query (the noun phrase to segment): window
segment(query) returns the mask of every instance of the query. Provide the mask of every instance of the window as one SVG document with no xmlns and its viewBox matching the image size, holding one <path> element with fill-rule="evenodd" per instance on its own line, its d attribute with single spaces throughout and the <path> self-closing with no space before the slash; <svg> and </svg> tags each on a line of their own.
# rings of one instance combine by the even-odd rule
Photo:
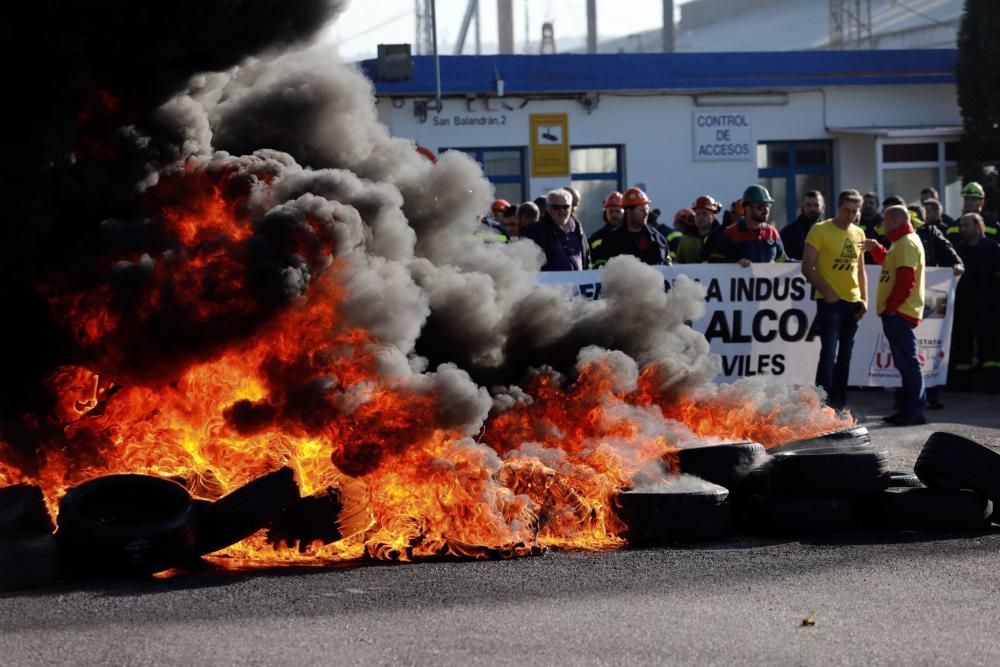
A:
<svg viewBox="0 0 1000 667">
<path fill-rule="evenodd" d="M 488 147 L 484 148 L 463 148 L 441 149 L 440 153 L 446 150 L 458 150 L 466 153 L 481 165 L 484 174 L 494 187 L 496 198 L 504 199 L 514 204 L 519 204 L 526 200 L 525 159 L 526 152 L 524 147 Z"/>
<path fill-rule="evenodd" d="M 931 139 L 924 138 L 881 138 L 877 141 L 878 179 L 879 194 L 883 198 L 892 195 L 898 195 L 908 202 L 919 200 L 921 191 L 929 186 L 937 189 L 941 195 L 944 212 L 953 217 L 961 216 L 962 200 L 960 193 L 962 184 L 957 171 L 958 144 L 956 139 Z"/>
<path fill-rule="evenodd" d="M 581 198 L 579 210 L 582 216 L 581 221 L 587 234 L 592 233 L 603 226 L 603 204 L 606 197 L 612 191 L 622 191 L 624 179 L 622 171 L 621 146 L 581 146 L 571 147 L 570 153 L 571 185 L 579 191 Z"/>
<path fill-rule="evenodd" d="M 797 217 L 802 197 L 808 190 L 817 190 L 823 193 L 826 201 L 830 201 L 833 183 L 832 144 L 828 141 L 761 142 L 757 147 L 758 183 L 767 188 L 775 202 L 772 208 L 770 220 L 779 229 Z"/>
</svg>

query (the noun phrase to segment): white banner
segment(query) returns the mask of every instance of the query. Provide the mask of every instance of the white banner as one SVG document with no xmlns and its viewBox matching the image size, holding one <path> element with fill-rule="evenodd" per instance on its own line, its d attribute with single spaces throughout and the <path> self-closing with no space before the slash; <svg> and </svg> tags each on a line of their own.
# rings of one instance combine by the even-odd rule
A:
<svg viewBox="0 0 1000 667">
<path fill-rule="evenodd" d="M 816 306 L 812 288 L 801 273 L 801 265 L 797 263 L 781 264 L 754 264 L 746 269 L 736 264 L 691 264 L 657 268 L 665 275 L 665 289 L 681 273 L 700 283 L 706 288 L 706 314 L 691 325 L 707 337 L 713 353 L 720 355 L 722 371 L 716 380 L 724 382 L 747 376 L 766 374 L 790 384 L 813 384 L 820 348 L 820 340 L 815 326 Z M 946 383 L 956 280 L 950 268 L 928 268 L 925 277 L 925 314 L 916 330 L 917 345 L 928 387 Z M 875 295 L 881 266 L 867 266 L 870 310 L 862 320 L 855 338 L 849 381 L 850 386 L 900 386 L 900 380 L 875 310 Z M 537 274 L 538 283 L 567 285 L 573 293 L 589 298 L 599 298 L 601 279 L 600 270 L 578 272 L 542 272 Z"/>
</svg>

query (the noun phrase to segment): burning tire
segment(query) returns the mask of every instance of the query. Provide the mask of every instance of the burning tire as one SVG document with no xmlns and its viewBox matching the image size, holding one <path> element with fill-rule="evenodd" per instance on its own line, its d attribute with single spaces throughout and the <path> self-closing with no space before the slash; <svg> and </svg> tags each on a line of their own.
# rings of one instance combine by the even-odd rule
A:
<svg viewBox="0 0 1000 667">
<path fill-rule="evenodd" d="M 819 453 L 825 452 L 829 453 L 851 451 L 863 451 L 870 448 L 871 439 L 867 428 L 862 425 L 850 428 L 837 430 L 813 436 L 809 438 L 792 441 L 770 448 L 767 453 L 774 454 L 788 452 L 812 451 Z"/>
<path fill-rule="evenodd" d="M 918 531 L 972 531 L 986 529 L 992 508 L 990 501 L 984 496 L 968 490 L 948 490 L 925 488 L 889 488 L 879 496 L 878 513 L 881 526 L 895 530 Z"/>
<path fill-rule="evenodd" d="M 19 484 L 0 488 L 0 537 L 13 536 L 21 534 L 51 534 L 55 529 L 45 504 L 41 489 L 37 486 L 25 484 Z"/>
<path fill-rule="evenodd" d="M 917 459 L 914 470 L 918 478 L 930 488 L 951 490 L 970 489 L 996 501 L 1000 499 L 1000 454 L 984 445 L 955 434 L 940 432 L 936 432 L 931 434 Z"/>
<path fill-rule="evenodd" d="M 0 538 L 0 590 L 4 591 L 36 587 L 53 583 L 59 578 L 59 555 L 55 538 L 52 534 L 10 536 Z"/>
<path fill-rule="evenodd" d="M 184 488 L 172 481 L 145 475 L 126 474 L 96 478 L 71 489 L 61 501 L 58 519 L 58 536 L 63 544 L 67 566 L 76 570 L 114 574 L 150 574 L 183 563 L 193 554 L 196 535 L 196 516 L 190 496 Z"/>
<path fill-rule="evenodd" d="M 737 442 L 682 449 L 679 453 L 679 465 L 682 473 L 691 474 L 724 487 L 734 494 L 740 493 L 746 484 L 748 475 L 756 463 L 765 457 L 765 449 L 761 444 L 753 442 Z"/>
<path fill-rule="evenodd" d="M 754 496 L 745 504 L 746 520 L 747 525 L 757 531 L 780 535 L 792 535 L 843 532 L 853 529 L 857 523 L 857 507 L 853 498 L 821 497 Z"/>
<path fill-rule="evenodd" d="M 640 546 L 681 541 L 711 539 L 726 536 L 731 532 L 731 518 L 727 489 L 714 484 L 706 483 L 700 488 L 695 490 L 675 484 L 649 488 L 641 488 L 623 492 L 618 495 L 619 515 L 628 526 L 628 539 L 631 546 Z"/>
<path fill-rule="evenodd" d="M 214 502 L 201 504 L 199 511 L 199 523 L 196 553 L 202 555 L 216 551 L 241 541 L 259 530 L 268 526 L 300 496 L 291 468 L 283 467 L 251 482 Z"/>
<path fill-rule="evenodd" d="M 876 494 L 886 488 L 889 481 L 887 467 L 887 452 L 883 449 L 876 449 L 867 447 L 834 452 L 809 450 L 776 454 L 767 464 L 768 486 L 772 494 L 782 496 L 856 497 Z"/>
</svg>

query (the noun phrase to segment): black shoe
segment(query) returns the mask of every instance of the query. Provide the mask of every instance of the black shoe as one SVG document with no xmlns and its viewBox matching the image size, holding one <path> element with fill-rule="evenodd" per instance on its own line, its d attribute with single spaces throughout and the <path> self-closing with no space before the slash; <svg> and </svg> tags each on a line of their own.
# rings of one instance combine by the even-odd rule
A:
<svg viewBox="0 0 1000 667">
<path fill-rule="evenodd" d="M 901 412 L 897 412 L 887 416 L 883 417 L 882 421 L 889 424 L 893 424 L 904 416 Z"/>
<path fill-rule="evenodd" d="M 884 421 L 888 424 L 894 426 L 902 426 L 923 425 L 927 423 L 926 418 L 903 415 L 894 415 L 890 418 L 885 418 Z"/>
<path fill-rule="evenodd" d="M 943 403 L 938 400 L 932 401 L 926 401 L 926 409 L 939 410 L 945 407 Z"/>
</svg>

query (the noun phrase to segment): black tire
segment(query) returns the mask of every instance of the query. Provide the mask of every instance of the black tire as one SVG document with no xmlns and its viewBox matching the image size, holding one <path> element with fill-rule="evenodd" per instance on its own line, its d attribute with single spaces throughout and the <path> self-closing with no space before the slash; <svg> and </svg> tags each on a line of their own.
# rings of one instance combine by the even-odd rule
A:
<svg viewBox="0 0 1000 667">
<path fill-rule="evenodd" d="M 0 488 L 0 537 L 24 534 L 51 534 L 55 529 L 46 506 L 41 489 L 37 485 L 19 484 Z"/>
<path fill-rule="evenodd" d="M 832 453 L 846 451 L 863 451 L 869 448 L 871 443 L 871 438 L 867 428 L 864 425 L 822 433 L 808 438 L 790 441 L 768 449 L 768 453 L 773 454 L 788 452 L 799 452 L 809 450 L 819 453 Z"/>
<path fill-rule="evenodd" d="M 617 502 L 619 515 L 628 527 L 628 541 L 631 546 L 643 546 L 685 541 L 714 539 L 726 536 L 731 532 L 732 524 L 727 490 L 720 486 L 706 483 L 702 489 L 681 491 L 676 483 L 654 488 L 646 487 L 623 492 L 618 495 Z"/>
<path fill-rule="evenodd" d="M 875 494 L 885 489 L 889 480 L 887 473 L 887 452 L 882 449 L 867 447 L 862 449 L 842 451 L 834 453 L 815 453 L 810 450 L 778 453 L 767 463 L 768 487 L 771 494 L 782 496 L 845 497 L 855 497 Z"/>
<path fill-rule="evenodd" d="M 71 489 L 61 501 L 58 519 L 58 537 L 62 543 L 67 567 L 75 571 L 135 575 L 150 574 L 184 563 L 192 555 L 196 537 L 196 514 L 190 496 L 184 488 L 172 481 L 145 475 L 124 474 L 96 478 Z"/>
<path fill-rule="evenodd" d="M 952 490 L 967 489 L 975 491 L 995 501 L 1000 500 L 1000 454 L 981 444 L 955 434 L 940 432 L 935 432 L 930 435 L 917 459 L 914 470 L 919 479 L 930 488 Z"/>
<path fill-rule="evenodd" d="M 299 497 L 299 491 L 291 468 L 283 467 L 252 481 L 213 503 L 201 505 L 199 513 L 199 525 L 196 554 L 204 555 L 232 545 L 267 527 L 280 515 L 287 510 L 293 501 Z"/>
<path fill-rule="evenodd" d="M 273 520 L 267 534 L 268 541 L 275 546 L 282 545 L 289 547 L 297 546 L 300 552 L 304 552 L 313 543 L 329 544 L 341 539 L 338 518 L 343 507 L 340 494 L 336 489 L 328 488 L 313 495 L 294 499 L 286 511 Z"/>
<path fill-rule="evenodd" d="M 925 488 L 925 486 L 916 475 L 913 471 L 889 471 L 888 476 L 888 488 Z"/>
<path fill-rule="evenodd" d="M 681 449 L 679 453 L 679 465 L 681 473 L 690 474 L 730 490 L 731 494 L 739 494 L 745 485 L 747 476 L 754 467 L 765 458 L 765 448 L 759 443 L 745 441 Z"/>
<path fill-rule="evenodd" d="M 880 495 L 878 501 L 878 514 L 880 526 L 894 530 L 917 531 L 973 531 L 985 529 L 988 525 L 988 518 L 992 511 L 991 503 L 985 496 L 968 490 L 948 490 L 924 488 L 889 488 Z"/>
<path fill-rule="evenodd" d="M 59 576 L 59 555 L 54 535 L 50 534 L 11 536 L 0 538 L 0 591 L 6 591 L 37 587 L 56 582 Z"/>
<path fill-rule="evenodd" d="M 857 502 L 852 498 L 800 496 L 796 497 L 778 496 L 754 496 L 744 505 L 747 516 L 747 525 L 753 529 L 764 533 L 778 535 L 795 535 L 842 532 L 854 529 L 857 524 Z"/>
</svg>

